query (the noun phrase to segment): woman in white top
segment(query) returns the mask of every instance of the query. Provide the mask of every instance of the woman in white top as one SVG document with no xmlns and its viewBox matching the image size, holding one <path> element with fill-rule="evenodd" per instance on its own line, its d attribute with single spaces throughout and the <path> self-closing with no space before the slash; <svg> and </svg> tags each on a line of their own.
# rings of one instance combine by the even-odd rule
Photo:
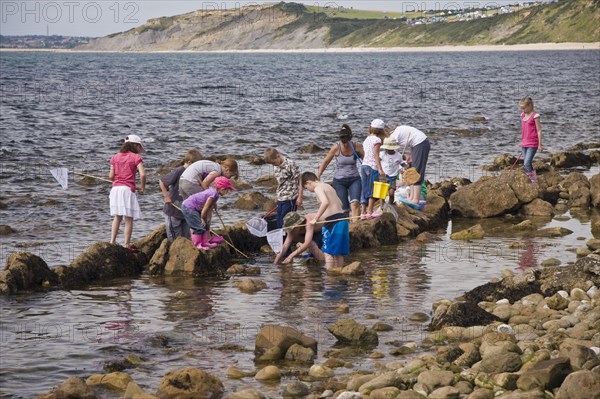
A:
<svg viewBox="0 0 600 399">
<path fill-rule="evenodd" d="M 409 148 L 409 154 L 407 158 L 408 163 L 417 170 L 420 175 L 420 179 L 409 188 L 407 199 L 414 204 L 418 204 L 421 198 L 421 186 L 425 177 L 426 166 L 430 149 L 430 143 L 427 137 L 422 131 L 410 126 L 403 125 L 396 128 L 390 137 L 397 141 L 398 145 L 403 149 L 402 154 Z"/>
</svg>

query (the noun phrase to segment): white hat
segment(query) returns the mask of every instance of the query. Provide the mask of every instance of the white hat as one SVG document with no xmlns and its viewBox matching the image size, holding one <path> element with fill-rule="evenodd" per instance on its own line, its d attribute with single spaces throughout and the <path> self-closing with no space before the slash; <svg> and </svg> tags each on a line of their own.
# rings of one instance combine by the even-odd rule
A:
<svg viewBox="0 0 600 399">
<path fill-rule="evenodd" d="M 383 145 L 381 145 L 380 149 L 398 150 L 400 147 L 395 139 L 394 139 L 390 137 L 384 139 Z"/>
<path fill-rule="evenodd" d="M 128 135 L 125 140 L 125 142 L 128 142 L 140 144 L 142 147 L 143 149 L 143 143 L 141 138 L 137 135 Z"/>
<path fill-rule="evenodd" d="M 385 124 L 383 120 L 379 119 L 374 119 L 371 123 L 370 127 L 374 128 L 381 129 L 385 128 Z"/>
</svg>

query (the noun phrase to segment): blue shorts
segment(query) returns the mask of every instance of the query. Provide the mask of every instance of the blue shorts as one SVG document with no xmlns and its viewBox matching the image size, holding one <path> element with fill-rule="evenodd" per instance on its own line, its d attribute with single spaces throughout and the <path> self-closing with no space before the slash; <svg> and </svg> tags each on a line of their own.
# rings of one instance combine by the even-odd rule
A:
<svg viewBox="0 0 600 399">
<path fill-rule="evenodd" d="M 347 219 L 342 221 L 335 222 L 332 224 L 327 224 L 322 227 L 322 237 L 323 241 L 322 250 L 325 254 L 334 255 L 349 255 L 350 251 L 350 247 L 349 224 Z"/>
</svg>

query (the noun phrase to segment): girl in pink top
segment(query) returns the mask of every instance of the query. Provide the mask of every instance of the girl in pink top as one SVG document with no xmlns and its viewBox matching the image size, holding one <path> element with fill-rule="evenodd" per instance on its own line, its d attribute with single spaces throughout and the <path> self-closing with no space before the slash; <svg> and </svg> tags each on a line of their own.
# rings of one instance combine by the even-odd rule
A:
<svg viewBox="0 0 600 399">
<path fill-rule="evenodd" d="M 112 157 L 110 161 L 110 172 L 109 177 L 113 182 L 113 186 L 110 193 L 110 208 L 111 216 L 114 216 L 111 233 L 111 243 L 115 244 L 120 225 L 124 216 L 125 219 L 124 242 L 125 247 L 129 248 L 132 234 L 133 224 L 133 220 L 141 218 L 142 216 L 136 194 L 136 171 L 140 173 L 140 186 L 137 190 L 143 194 L 145 187 L 145 180 L 146 178 L 142 158 L 139 154 L 144 151 L 141 138 L 136 135 L 128 135 L 119 152 Z"/>
<path fill-rule="evenodd" d="M 522 111 L 521 116 L 520 114 L 522 125 L 522 137 L 521 144 L 523 153 L 524 167 L 524 171 L 534 185 L 538 185 L 536 173 L 532 165 L 532 161 L 537 151 L 543 152 L 542 143 L 542 132 L 541 128 L 540 115 L 534 111 L 534 107 L 533 100 L 529 97 L 525 97 L 519 101 L 519 106 Z"/>
</svg>

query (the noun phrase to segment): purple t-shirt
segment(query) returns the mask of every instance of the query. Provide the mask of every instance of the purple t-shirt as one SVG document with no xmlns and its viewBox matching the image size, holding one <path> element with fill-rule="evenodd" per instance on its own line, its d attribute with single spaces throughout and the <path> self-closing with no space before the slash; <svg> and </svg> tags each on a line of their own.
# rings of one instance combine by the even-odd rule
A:
<svg viewBox="0 0 600 399">
<path fill-rule="evenodd" d="M 201 212 L 209 198 L 213 198 L 215 202 L 219 199 L 219 195 L 216 189 L 212 187 L 205 190 L 190 196 L 182 202 L 184 206 L 189 209 L 193 209 L 199 212 Z"/>
</svg>

